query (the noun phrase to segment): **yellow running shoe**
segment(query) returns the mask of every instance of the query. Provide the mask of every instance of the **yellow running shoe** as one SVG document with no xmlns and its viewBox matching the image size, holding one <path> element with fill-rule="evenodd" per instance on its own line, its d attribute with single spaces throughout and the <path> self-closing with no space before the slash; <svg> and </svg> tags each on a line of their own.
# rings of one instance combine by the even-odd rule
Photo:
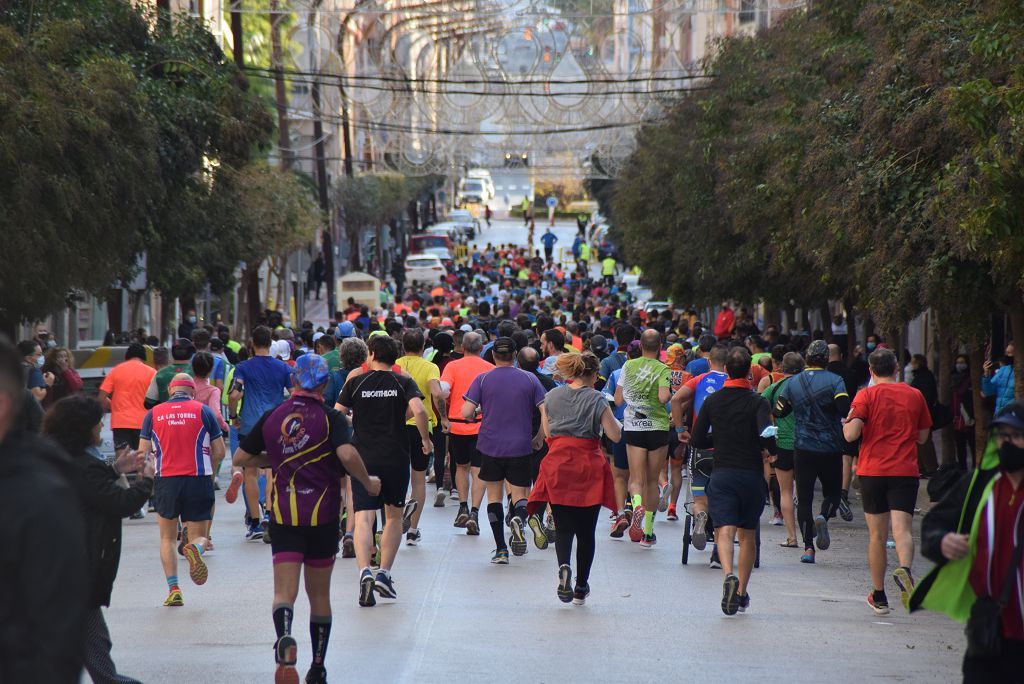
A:
<svg viewBox="0 0 1024 684">
<path fill-rule="evenodd" d="M 196 585 L 202 585 L 207 581 L 208 575 L 208 569 L 198 549 L 195 544 L 189 543 L 184 549 L 184 555 L 189 564 L 189 576 Z"/>
<path fill-rule="evenodd" d="M 184 605 L 183 598 L 181 591 L 177 589 L 172 589 L 163 603 L 164 607 L 179 607 Z"/>
</svg>

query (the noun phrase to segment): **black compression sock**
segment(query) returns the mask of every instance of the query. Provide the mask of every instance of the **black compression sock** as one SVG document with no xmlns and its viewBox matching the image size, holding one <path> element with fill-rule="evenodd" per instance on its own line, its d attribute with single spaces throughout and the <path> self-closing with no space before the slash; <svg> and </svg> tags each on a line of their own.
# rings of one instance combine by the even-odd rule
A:
<svg viewBox="0 0 1024 684">
<path fill-rule="evenodd" d="M 520 499 L 515 503 L 513 515 L 519 518 L 521 522 L 525 525 L 528 519 L 527 504 L 527 499 Z"/>
<path fill-rule="evenodd" d="M 273 609 L 273 620 L 277 637 L 291 634 L 291 627 L 293 618 L 294 606 L 291 604 L 276 604 Z"/>
<path fill-rule="evenodd" d="M 332 620 L 332 616 L 311 616 L 309 625 L 312 648 L 312 664 L 315 665 L 323 666 L 330 635 Z"/>
<path fill-rule="evenodd" d="M 487 507 L 488 518 L 496 544 L 496 549 L 507 549 L 507 545 L 504 539 L 504 511 L 502 503 L 489 503 Z"/>
</svg>

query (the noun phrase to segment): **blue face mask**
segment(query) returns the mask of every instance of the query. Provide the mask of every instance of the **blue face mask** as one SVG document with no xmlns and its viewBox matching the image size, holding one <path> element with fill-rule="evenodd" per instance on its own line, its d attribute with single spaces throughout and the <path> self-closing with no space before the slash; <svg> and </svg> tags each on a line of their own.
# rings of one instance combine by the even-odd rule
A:
<svg viewBox="0 0 1024 684">
<path fill-rule="evenodd" d="M 36 365 L 41 368 L 44 364 L 45 360 L 43 356 L 41 354 L 36 360 Z"/>
<path fill-rule="evenodd" d="M 98 460 L 102 461 L 106 461 L 106 458 L 100 451 L 97 446 L 90 446 L 86 448 L 86 452 Z"/>
<path fill-rule="evenodd" d="M 868 352 L 873 352 L 876 348 L 877 344 L 873 342 L 869 342 L 866 344 L 866 348 Z"/>
</svg>

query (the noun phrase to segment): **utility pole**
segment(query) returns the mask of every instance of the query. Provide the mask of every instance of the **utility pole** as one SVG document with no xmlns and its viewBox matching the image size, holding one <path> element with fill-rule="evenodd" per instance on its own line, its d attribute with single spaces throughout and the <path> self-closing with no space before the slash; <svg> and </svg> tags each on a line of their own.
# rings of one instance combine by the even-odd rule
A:
<svg viewBox="0 0 1024 684">
<path fill-rule="evenodd" d="M 321 89 L 319 73 L 319 65 L 315 64 L 312 70 L 314 74 L 311 93 L 313 106 L 313 116 L 315 165 L 317 175 L 319 203 L 324 216 L 325 223 L 321 239 L 328 313 L 331 317 L 336 309 L 335 292 L 333 236 L 331 229 L 331 218 L 325 157 L 325 152 L 321 102 Z M 315 26 L 316 11 L 321 1 L 317 0 L 308 18 L 309 32 L 312 36 Z M 311 54 L 320 49 L 318 44 L 311 49 Z"/>
<path fill-rule="evenodd" d="M 240 71 L 244 69 L 244 37 L 241 8 L 242 0 L 233 0 L 231 5 L 230 16 L 230 28 L 232 36 L 234 63 Z"/>
</svg>

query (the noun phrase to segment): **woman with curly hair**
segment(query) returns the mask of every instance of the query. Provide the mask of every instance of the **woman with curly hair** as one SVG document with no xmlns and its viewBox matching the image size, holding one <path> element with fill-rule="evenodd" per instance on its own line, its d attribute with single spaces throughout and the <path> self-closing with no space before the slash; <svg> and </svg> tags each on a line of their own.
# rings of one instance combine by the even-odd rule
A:
<svg viewBox="0 0 1024 684">
<path fill-rule="evenodd" d="M 549 392 L 541 406 L 543 431 L 547 438 L 549 450 L 541 465 L 537 481 L 529 497 L 528 512 L 532 514 L 550 503 L 556 527 L 555 541 L 559 580 L 556 592 L 562 602 L 583 605 L 590 592 L 589 577 L 595 552 L 595 532 L 601 505 L 615 511 L 616 503 L 612 473 L 599 445 L 602 431 L 614 442 L 620 441 L 622 427 L 602 393 L 594 389 L 600 363 L 594 354 L 586 352 L 559 355 L 556 364 L 558 374 L 568 383 Z M 575 588 L 572 584 L 571 557 L 574 540 L 577 546 Z"/>
<path fill-rule="evenodd" d="M 119 453 L 113 465 L 108 464 L 98 449 L 103 413 L 101 405 L 93 398 L 78 394 L 57 401 L 46 415 L 43 425 L 43 432 L 63 447 L 72 458 L 77 470 L 74 482 L 77 489 L 85 523 L 89 573 L 91 580 L 85 639 L 85 667 L 94 681 L 131 683 L 137 681 L 119 674 L 109 654 L 112 644 L 101 606 L 109 606 L 112 586 L 117 574 L 121 549 L 121 520 L 139 509 L 151 495 L 153 486 L 154 464 L 152 460 L 141 459 L 140 453 L 126 449 Z M 126 489 L 119 484 L 121 473 L 139 471 L 139 477 Z"/>
<path fill-rule="evenodd" d="M 80 392 L 83 386 L 83 381 L 74 367 L 73 354 L 65 347 L 55 347 L 47 350 L 45 354 L 45 359 L 42 369 L 44 374 L 48 372 L 53 374 L 55 379 L 53 384 L 47 392 L 41 404 L 46 411 L 59 400 L 63 398 Z"/>
</svg>

